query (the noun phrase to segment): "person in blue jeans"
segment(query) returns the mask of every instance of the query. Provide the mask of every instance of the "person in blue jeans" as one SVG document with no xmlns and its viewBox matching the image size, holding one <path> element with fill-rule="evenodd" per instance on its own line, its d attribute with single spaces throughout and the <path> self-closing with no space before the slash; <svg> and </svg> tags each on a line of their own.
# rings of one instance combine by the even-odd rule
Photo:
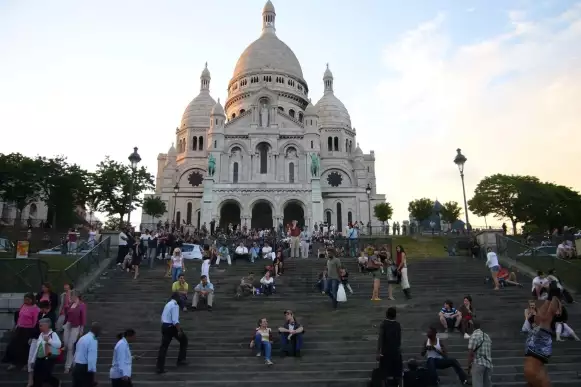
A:
<svg viewBox="0 0 581 387">
<path fill-rule="evenodd" d="M 267 365 L 271 365 L 274 363 L 271 361 L 272 345 L 273 339 L 271 330 L 268 326 L 268 322 L 266 318 L 262 318 L 258 320 L 258 326 L 255 330 L 254 337 L 250 344 L 250 348 L 256 350 L 256 357 L 261 357 L 264 353 L 265 363 Z"/>
<path fill-rule="evenodd" d="M 339 259 L 334 256 L 336 255 L 332 252 L 327 252 L 327 271 L 326 292 L 331 299 L 332 303 L 333 309 L 337 309 L 338 304 L 337 299 L 337 294 L 341 276 L 341 263 Z"/>
<path fill-rule="evenodd" d="M 352 225 L 348 228 L 347 233 L 349 248 L 349 252 L 351 257 L 354 258 L 358 256 L 358 246 L 359 230 L 357 226 L 358 225 Z"/>
<path fill-rule="evenodd" d="M 285 355 L 298 357 L 302 356 L 300 352 L 302 347 L 304 330 L 303 326 L 296 320 L 292 311 L 287 309 L 284 313 L 285 317 L 285 322 L 282 327 L 279 328 L 279 332 L 281 341 L 281 349 L 282 355 Z"/>
<path fill-rule="evenodd" d="M 173 256 L 171 258 L 171 274 L 172 280 L 173 282 L 177 281 L 181 273 L 185 271 L 184 259 L 181 253 L 181 249 L 179 248 L 175 248 Z"/>
</svg>

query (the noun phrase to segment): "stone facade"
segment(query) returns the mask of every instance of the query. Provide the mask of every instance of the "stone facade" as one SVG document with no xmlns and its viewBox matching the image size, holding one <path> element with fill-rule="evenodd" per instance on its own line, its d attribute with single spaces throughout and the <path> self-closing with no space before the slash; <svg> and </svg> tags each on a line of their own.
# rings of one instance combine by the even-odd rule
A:
<svg viewBox="0 0 581 387">
<path fill-rule="evenodd" d="M 158 167 L 155 195 L 166 201 L 169 211 L 165 218 L 194 225 L 209 223 L 213 218 L 218 223 L 235 223 L 255 227 L 270 227 L 295 219 L 310 226 L 317 222 L 328 222 L 343 230 L 349 221 L 362 221 L 367 224 L 374 205 L 385 201 L 385 195 L 376 193 L 375 153 L 364 154 L 358 146 L 348 111 L 334 93 L 333 76 L 328 66 L 323 76 L 324 96 L 314 105 L 310 102 L 308 84 L 303 78 L 301 66 L 291 49 L 275 35 L 275 8 L 269 0 L 262 11 L 262 35 L 247 47 L 239 59 L 228 87 L 228 97 L 224 105 L 210 97 L 210 73 L 206 65 L 202 73 L 200 92 L 188 106 L 176 131 L 176 140 L 167 153 L 158 155 Z M 153 223 L 158 221 L 144 214 L 141 223 Z M 312 171 L 312 161 L 320 160 L 318 171 Z M 209 171 L 209 158 L 214 163 L 214 174 Z M 372 215 L 371 225 L 381 225 Z M 368 184 L 371 189 L 369 199 L 366 190 Z"/>
</svg>

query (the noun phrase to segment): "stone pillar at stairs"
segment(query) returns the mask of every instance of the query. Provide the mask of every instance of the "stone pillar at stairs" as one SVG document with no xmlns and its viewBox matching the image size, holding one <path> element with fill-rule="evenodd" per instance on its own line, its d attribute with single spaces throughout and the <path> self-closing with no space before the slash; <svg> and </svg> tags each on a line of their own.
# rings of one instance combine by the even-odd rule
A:
<svg viewBox="0 0 581 387">
<path fill-rule="evenodd" d="M 213 177 L 208 176 L 204 178 L 203 186 L 202 207 L 201 224 L 209 224 L 214 216 L 213 215 L 213 211 L 215 207 L 213 189 L 214 181 Z M 216 217 L 220 215 L 221 214 L 216 214 Z"/>
<path fill-rule="evenodd" d="M 311 217 L 316 220 L 319 219 L 323 219 L 323 211 L 324 213 L 322 194 L 321 188 L 320 177 L 312 177 L 311 180 L 312 204 L 312 208 Z"/>
</svg>

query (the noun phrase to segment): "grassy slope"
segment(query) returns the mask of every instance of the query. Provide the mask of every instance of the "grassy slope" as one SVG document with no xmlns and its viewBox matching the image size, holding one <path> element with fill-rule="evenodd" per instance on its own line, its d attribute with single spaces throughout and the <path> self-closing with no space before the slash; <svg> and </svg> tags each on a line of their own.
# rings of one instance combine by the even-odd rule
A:
<svg viewBox="0 0 581 387">
<path fill-rule="evenodd" d="M 395 253 L 395 246 L 402 245 L 406 251 L 406 255 L 410 258 L 418 258 L 441 257 L 448 255 L 444 248 L 447 244 L 447 240 L 445 237 L 435 236 L 420 236 L 416 237 L 406 236 L 395 236 L 393 239 L 393 250 Z"/>
</svg>

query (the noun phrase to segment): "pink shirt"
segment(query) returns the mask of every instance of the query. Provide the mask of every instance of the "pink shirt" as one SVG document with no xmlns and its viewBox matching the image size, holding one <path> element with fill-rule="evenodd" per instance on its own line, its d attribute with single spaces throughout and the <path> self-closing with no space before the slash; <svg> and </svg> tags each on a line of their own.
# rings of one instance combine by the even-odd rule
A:
<svg viewBox="0 0 581 387">
<path fill-rule="evenodd" d="M 72 305 L 67 309 L 66 316 L 66 323 L 70 323 L 71 327 L 85 326 L 86 322 L 86 307 L 84 303 L 80 303 L 75 307 L 73 309 Z"/>
<path fill-rule="evenodd" d="M 19 311 L 17 323 L 17 327 L 26 328 L 32 328 L 36 327 L 38 320 L 40 309 L 35 305 L 23 305 Z"/>
</svg>

